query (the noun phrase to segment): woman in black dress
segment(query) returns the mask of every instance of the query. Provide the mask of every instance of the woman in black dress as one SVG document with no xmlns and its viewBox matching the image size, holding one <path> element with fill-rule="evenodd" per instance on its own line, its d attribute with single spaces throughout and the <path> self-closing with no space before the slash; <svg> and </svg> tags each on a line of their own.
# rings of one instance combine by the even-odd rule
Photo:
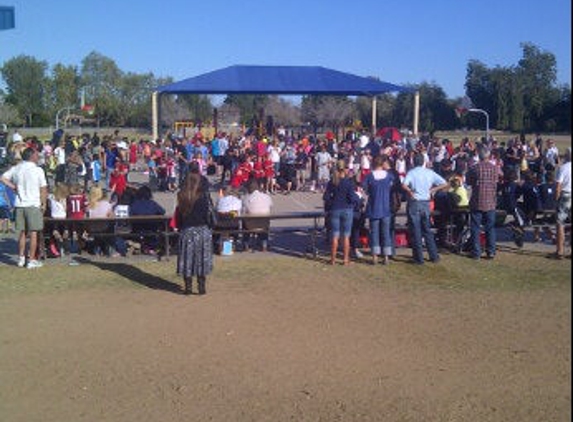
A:
<svg viewBox="0 0 573 422">
<path fill-rule="evenodd" d="M 192 294 L 192 277 L 197 277 L 198 285 L 198 293 L 201 295 L 206 293 L 206 276 L 213 271 L 213 257 L 212 232 L 209 226 L 209 213 L 210 199 L 208 191 L 206 191 L 200 175 L 191 172 L 186 178 L 183 186 L 180 190 L 177 197 L 176 221 L 180 232 L 179 241 L 179 251 L 177 261 L 177 273 L 183 277 L 185 282 L 184 294 Z"/>
</svg>

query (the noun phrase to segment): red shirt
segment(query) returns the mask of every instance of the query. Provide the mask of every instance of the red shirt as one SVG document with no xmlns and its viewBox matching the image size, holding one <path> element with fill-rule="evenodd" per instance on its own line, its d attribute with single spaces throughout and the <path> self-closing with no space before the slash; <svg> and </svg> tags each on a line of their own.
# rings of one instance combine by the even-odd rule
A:
<svg viewBox="0 0 573 422">
<path fill-rule="evenodd" d="M 267 145 L 265 142 L 259 141 L 257 144 L 257 155 L 259 156 L 263 156 L 266 154 L 267 150 Z"/>
<path fill-rule="evenodd" d="M 265 177 L 265 172 L 264 165 L 262 161 L 257 160 L 254 165 L 254 177 L 258 179 Z"/>
<path fill-rule="evenodd" d="M 126 175 L 127 169 L 125 165 L 119 164 L 110 175 L 110 180 L 109 184 L 120 197 L 125 190 L 127 185 L 127 180 Z"/>
<path fill-rule="evenodd" d="M 274 177 L 275 176 L 274 171 L 274 166 L 273 162 L 269 159 L 266 159 L 263 165 L 265 173 L 265 177 L 269 178 L 269 179 Z"/>
<path fill-rule="evenodd" d="M 137 161 L 137 144 L 135 143 L 131 143 L 130 147 L 130 151 L 129 158 L 130 164 L 135 164 Z"/>
<path fill-rule="evenodd" d="M 84 219 L 85 217 L 87 205 L 87 199 L 85 194 L 77 194 L 73 195 L 69 195 L 66 200 L 67 217 L 73 219 Z"/>
</svg>

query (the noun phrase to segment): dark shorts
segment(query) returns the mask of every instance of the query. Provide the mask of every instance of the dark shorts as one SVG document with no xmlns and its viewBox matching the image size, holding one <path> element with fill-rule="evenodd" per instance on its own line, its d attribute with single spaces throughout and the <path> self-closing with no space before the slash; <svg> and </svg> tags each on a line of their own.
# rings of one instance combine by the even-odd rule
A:
<svg viewBox="0 0 573 422">
<path fill-rule="evenodd" d="M 12 212 L 9 207 L 1 206 L 0 209 L 0 219 L 11 219 L 12 217 Z"/>
</svg>

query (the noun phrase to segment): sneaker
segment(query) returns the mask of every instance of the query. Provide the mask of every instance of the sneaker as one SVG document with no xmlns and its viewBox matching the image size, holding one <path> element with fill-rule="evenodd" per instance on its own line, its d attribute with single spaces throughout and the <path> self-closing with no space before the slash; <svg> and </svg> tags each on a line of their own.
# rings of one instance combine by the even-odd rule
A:
<svg viewBox="0 0 573 422">
<path fill-rule="evenodd" d="M 20 256 L 18 260 L 17 265 L 18 267 L 23 268 L 26 264 L 26 257 L 24 256 Z"/>
<path fill-rule="evenodd" d="M 356 258 L 360 259 L 364 257 L 364 255 L 360 250 L 356 249 L 355 252 L 355 254 Z"/>
<path fill-rule="evenodd" d="M 27 269 L 30 269 L 39 268 L 43 266 L 43 264 L 41 261 L 35 260 L 30 260 L 26 266 Z"/>
</svg>

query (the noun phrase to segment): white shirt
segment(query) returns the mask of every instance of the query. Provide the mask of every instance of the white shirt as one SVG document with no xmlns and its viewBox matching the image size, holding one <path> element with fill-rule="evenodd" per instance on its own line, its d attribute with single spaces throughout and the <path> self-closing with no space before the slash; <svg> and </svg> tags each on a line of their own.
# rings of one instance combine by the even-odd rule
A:
<svg viewBox="0 0 573 422">
<path fill-rule="evenodd" d="M 236 212 L 240 214 L 242 207 L 242 201 L 238 198 L 232 195 L 227 195 L 221 198 L 220 198 L 217 204 L 216 210 L 220 213 L 225 213 Z"/>
<path fill-rule="evenodd" d="M 554 146 L 552 146 L 545 151 L 545 160 L 549 163 L 555 166 L 557 162 L 559 156 L 559 152 L 557 148 Z"/>
<path fill-rule="evenodd" d="M 66 157 L 65 150 L 63 147 L 57 146 L 53 152 L 53 153 L 57 160 L 57 164 L 60 165 L 62 165 L 66 163 Z"/>
<path fill-rule="evenodd" d="M 564 193 L 571 194 L 571 162 L 566 162 L 559 167 L 556 174 L 556 182 L 561 185 L 561 191 Z"/>
<path fill-rule="evenodd" d="M 66 201 L 65 200 L 61 201 L 59 201 L 55 198 L 53 194 L 49 194 L 48 198 L 50 205 L 51 218 L 60 218 L 62 219 L 67 217 Z"/>
<path fill-rule="evenodd" d="M 332 161 L 332 157 L 329 153 L 325 151 L 320 151 L 316 156 L 317 165 L 320 166 L 326 166 Z"/>
<path fill-rule="evenodd" d="M 270 145 L 272 146 L 269 146 L 267 151 L 270 157 L 272 163 L 279 163 L 280 161 L 280 149 L 277 147 Z"/>
<path fill-rule="evenodd" d="M 245 196 L 243 202 L 243 208 L 244 214 L 251 215 L 267 215 L 271 213 L 271 209 L 273 205 L 272 198 L 268 195 L 257 190 L 250 194 Z"/>
<path fill-rule="evenodd" d="M 370 157 L 366 155 L 362 155 L 361 160 L 361 168 L 364 170 L 370 170 L 371 166 L 371 162 Z"/>
<path fill-rule="evenodd" d="M 108 217 L 109 213 L 113 213 L 113 206 L 108 200 L 102 199 L 95 204 L 94 208 L 88 208 L 88 214 L 90 218 L 103 218 Z"/>
<path fill-rule="evenodd" d="M 16 186 L 16 194 L 15 207 L 41 207 L 41 188 L 46 187 L 47 183 L 44 171 L 33 162 L 29 161 L 24 161 L 5 172 L 2 177 L 8 180 Z"/>
</svg>

